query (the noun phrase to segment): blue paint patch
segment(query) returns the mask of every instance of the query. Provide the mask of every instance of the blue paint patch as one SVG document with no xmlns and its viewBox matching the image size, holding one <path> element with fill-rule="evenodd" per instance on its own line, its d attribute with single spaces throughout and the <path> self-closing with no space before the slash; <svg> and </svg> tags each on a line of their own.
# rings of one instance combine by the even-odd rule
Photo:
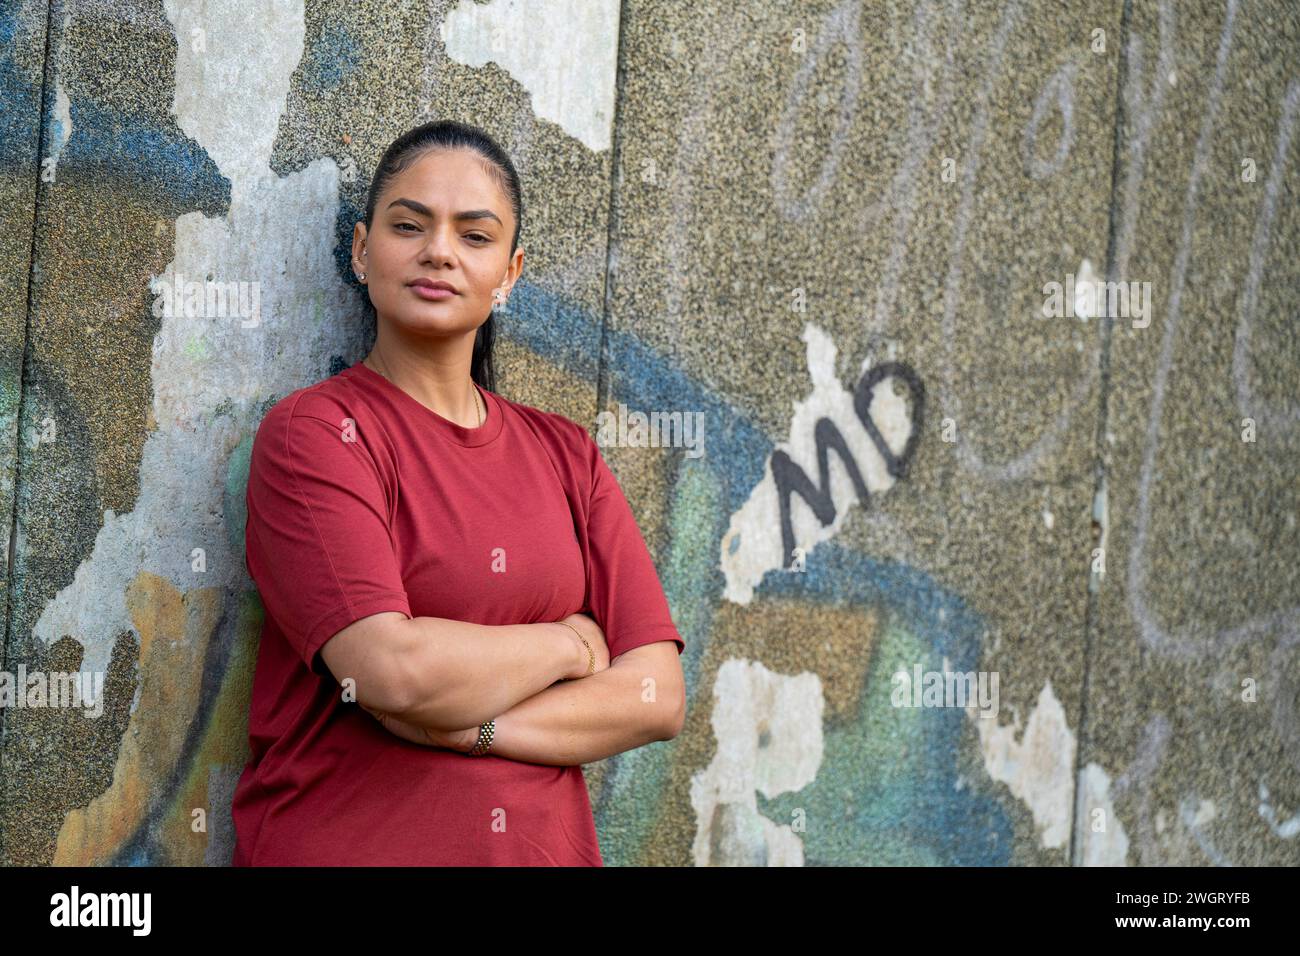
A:
<svg viewBox="0 0 1300 956">
<path fill-rule="evenodd" d="M 363 56 L 361 47 L 343 22 L 332 19 L 325 21 L 315 42 L 310 44 L 299 67 L 301 77 L 304 88 L 317 93 L 332 91 L 342 84 L 344 80 L 356 73 Z"/>
<path fill-rule="evenodd" d="M 204 150 L 187 137 L 172 121 L 159 128 L 148 113 L 124 113 L 102 107 L 94 98 L 69 94 L 72 133 L 59 150 L 58 175 L 61 180 L 69 173 L 112 190 L 115 184 L 123 191 L 145 196 L 162 217 L 197 209 L 211 215 L 224 215 L 230 201 L 230 184 Z M 55 84 L 51 78 L 44 103 L 39 105 L 43 76 L 28 76 L 13 59 L 19 28 L 16 10 L 9 9 L 0 18 L 0 95 L 7 106 L 0 114 L 0 167 L 19 175 L 32 172 L 43 158 L 62 140 L 61 122 L 55 114 Z M 170 117 L 170 90 L 155 101 L 159 115 Z M 36 144 L 39 109 L 45 110 L 46 124 L 45 143 Z"/>
<path fill-rule="evenodd" d="M 104 108 L 91 98 L 71 98 L 72 136 L 59 152 L 59 175 L 61 179 L 70 168 L 84 177 L 94 177 L 110 190 L 116 181 L 122 190 L 146 196 L 162 218 L 197 209 L 211 216 L 225 216 L 230 203 L 230 184 L 206 151 L 170 122 L 165 129 L 153 125 L 146 114 L 123 114 Z"/>
<path fill-rule="evenodd" d="M 0 99 L 4 104 L 4 109 L 0 111 L 0 165 L 7 171 L 31 171 L 36 165 L 36 143 L 41 80 L 41 75 L 29 76 L 14 61 L 15 44 L 19 28 L 17 7 L 11 7 L 0 14 Z"/>
<path fill-rule="evenodd" d="M 823 763 L 816 780 L 800 791 L 769 800 L 756 793 L 758 811 L 777 824 L 789 826 L 800 811 L 806 814 L 803 838 L 806 865 L 1007 865 L 1013 847 L 1014 825 L 998 800 L 987 791 L 987 778 L 961 779 L 961 742 L 968 732 L 966 711 L 958 708 L 893 708 L 890 698 L 895 669 L 919 662 L 925 670 L 940 670 L 946 657 L 953 671 L 970 672 L 979 667 L 984 629 L 982 620 L 959 596 L 942 588 L 927 573 L 892 562 L 881 562 L 830 542 L 820 545 L 806 572 L 772 571 L 763 579 L 764 593 L 779 599 L 878 608 L 884 613 L 879 638 L 873 647 L 856 713 L 849 721 L 827 725 Z M 817 647 L 808 647 L 809 659 L 815 659 Z"/>
<path fill-rule="evenodd" d="M 729 512 L 737 511 L 763 477 L 774 442 L 743 410 L 720 398 L 629 332 L 606 328 L 606 369 L 611 371 L 609 401 L 626 403 L 630 409 L 703 411 L 706 424 L 705 455 L 695 461 L 711 469 L 722 490 L 724 508 Z M 518 310 L 518 320 L 506 323 L 511 338 L 573 374 L 595 381 L 599 371 L 597 361 L 602 331 L 600 318 L 530 283 L 521 281 L 511 296 L 512 312 Z"/>
</svg>

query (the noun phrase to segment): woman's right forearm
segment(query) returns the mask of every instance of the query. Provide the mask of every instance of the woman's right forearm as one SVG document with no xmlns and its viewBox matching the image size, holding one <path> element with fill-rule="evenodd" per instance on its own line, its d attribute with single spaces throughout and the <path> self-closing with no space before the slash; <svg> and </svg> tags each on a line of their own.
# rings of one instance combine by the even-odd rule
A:
<svg viewBox="0 0 1300 956">
<path fill-rule="evenodd" d="M 586 660 L 586 653 L 570 627 L 557 623 L 492 626 L 432 617 L 417 617 L 399 623 L 405 639 L 398 642 L 398 670 L 411 706 L 393 715 L 415 726 L 451 731 L 471 727 L 495 717 L 575 672 Z"/>
</svg>

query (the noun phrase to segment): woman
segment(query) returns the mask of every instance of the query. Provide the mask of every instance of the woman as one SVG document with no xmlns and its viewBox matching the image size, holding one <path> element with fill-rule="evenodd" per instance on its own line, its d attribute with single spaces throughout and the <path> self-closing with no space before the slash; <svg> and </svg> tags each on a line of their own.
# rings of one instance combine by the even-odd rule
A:
<svg viewBox="0 0 1300 956">
<path fill-rule="evenodd" d="M 651 559 L 623 493 L 587 430 L 567 418 L 510 401 L 494 392 L 492 310 L 505 303 L 522 270 L 520 185 L 512 162 L 490 137 L 473 127 L 443 121 L 413 129 L 388 147 L 371 181 L 364 221 L 354 227 L 352 264 L 376 311 L 377 341 L 365 360 L 283 398 L 267 413 L 255 436 L 247 490 L 246 561 L 266 611 L 250 706 L 250 759 L 234 793 L 235 865 L 603 865 L 581 765 L 679 733 L 686 708 L 679 637 Z"/>
</svg>

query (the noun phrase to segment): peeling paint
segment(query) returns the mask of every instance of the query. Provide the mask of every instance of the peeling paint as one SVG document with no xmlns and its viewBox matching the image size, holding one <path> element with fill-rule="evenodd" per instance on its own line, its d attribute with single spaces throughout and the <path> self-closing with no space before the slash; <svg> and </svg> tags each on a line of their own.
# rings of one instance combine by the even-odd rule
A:
<svg viewBox="0 0 1300 956">
<path fill-rule="evenodd" d="M 48 175 L 48 182 L 56 182 L 58 162 L 63 149 L 70 139 L 73 131 L 73 124 L 71 116 L 71 102 L 66 92 L 62 79 L 56 79 L 54 113 L 51 134 L 52 146 L 50 154 L 47 158 L 48 174 L 43 171 L 43 176 Z"/>
<path fill-rule="evenodd" d="M 708 767 L 692 775 L 690 797 L 697 821 L 692 854 L 696 865 L 738 865 L 803 866 L 803 842 L 793 827 L 774 823 L 758 811 L 755 793 L 761 791 L 767 800 L 782 793 L 799 791 L 815 779 L 823 757 L 822 723 L 824 702 L 821 679 L 815 674 L 784 675 L 772 672 L 758 662 L 730 658 L 718 670 L 713 690 L 715 703 L 711 719 L 717 750 Z"/>
<path fill-rule="evenodd" d="M 137 686 L 142 705 L 134 710 L 117 755 L 111 786 L 85 806 L 72 809 L 63 820 L 52 865 L 58 866 L 88 866 L 101 864 L 133 834 L 150 810 L 156 786 L 169 779 L 183 751 L 191 716 L 197 706 L 206 652 L 220 620 L 223 595 L 219 588 L 194 589 L 183 596 L 169 581 L 143 571 L 131 585 L 129 603 L 140 638 L 140 678 Z"/>
<path fill-rule="evenodd" d="M 1025 803 L 1031 812 L 1044 848 L 1064 848 L 1070 834 L 1072 782 L 1076 741 L 1066 722 L 1066 716 L 1048 681 L 1044 686 L 1026 722 L 1022 739 L 1018 742 L 1019 720 L 1012 726 L 1000 726 L 994 720 L 972 717 L 978 730 L 985 768 L 991 778 L 1007 784 L 1013 794 Z"/>
<path fill-rule="evenodd" d="M 1082 771 L 1079 784 L 1080 792 L 1078 807 L 1080 834 L 1080 866 L 1128 866 L 1129 839 L 1113 805 L 1110 777 L 1098 763 L 1090 762 Z M 1099 831 L 1093 828 L 1099 823 L 1105 828 Z M 1100 819 L 1095 814 L 1099 809 L 1101 813 Z M 1157 826 L 1163 825 L 1159 820 Z"/>
<path fill-rule="evenodd" d="M 475 68 L 494 62 L 508 72 L 530 93 L 535 115 L 553 122 L 594 152 L 609 149 L 612 143 L 620 8 L 616 0 L 496 0 L 487 4 L 464 0 L 449 10 L 440 30 L 448 57 Z"/>
<path fill-rule="evenodd" d="M 349 319 L 352 294 L 339 278 L 332 257 L 338 204 L 339 170 L 332 160 L 321 158 L 295 174 L 279 178 L 268 168 L 292 73 L 302 54 L 304 29 L 302 1 L 270 4 L 246 0 L 215 6 L 194 0 L 167 0 L 164 6 L 178 38 L 174 108 L 179 126 L 208 153 L 231 183 L 231 203 L 225 219 L 190 212 L 175 220 L 175 256 L 158 280 L 171 284 L 174 275 L 259 283 L 263 317 L 257 326 L 243 327 L 240 318 L 164 315 L 153 344 L 153 431 L 145 442 L 140 465 L 140 492 L 134 510 L 118 516 L 108 511 L 89 557 L 43 611 L 32 633 L 47 645 L 68 634 L 84 646 L 83 672 L 106 671 L 116 637 L 134 626 L 124 597 L 129 583 L 140 571 L 162 576 L 183 594 L 194 588 L 242 582 L 247 573 L 223 526 L 211 517 L 222 505 L 227 459 L 256 423 L 253 418 L 262 400 L 288 393 L 326 368 L 332 355 L 347 354 L 360 330 Z M 170 704 L 175 718 L 193 709 L 193 700 Z M 204 549 L 205 570 L 193 570 L 191 552 Z"/>
<path fill-rule="evenodd" d="M 1216 816 L 1216 809 L 1212 800 L 1198 800 L 1193 794 L 1181 799 L 1179 811 L 1180 819 L 1192 835 L 1201 851 L 1217 866 L 1231 866 L 1235 865 L 1216 846 L 1204 829 Z"/>
<path fill-rule="evenodd" d="M 1089 260 L 1085 258 L 1081 262 L 1075 278 L 1073 309 L 1075 316 L 1084 322 L 1097 317 L 1101 313 L 1098 296 L 1094 292 L 1100 279 Z"/>
<path fill-rule="evenodd" d="M 1090 555 L 1089 565 L 1089 591 L 1094 594 L 1099 590 L 1103 581 L 1109 528 L 1108 502 L 1108 486 L 1107 477 L 1104 472 L 1100 477 L 1094 495 L 1092 511 L 1092 519 L 1095 535 L 1092 541 L 1094 550 L 1100 550 L 1100 566 L 1097 562 L 1096 556 Z"/>
</svg>

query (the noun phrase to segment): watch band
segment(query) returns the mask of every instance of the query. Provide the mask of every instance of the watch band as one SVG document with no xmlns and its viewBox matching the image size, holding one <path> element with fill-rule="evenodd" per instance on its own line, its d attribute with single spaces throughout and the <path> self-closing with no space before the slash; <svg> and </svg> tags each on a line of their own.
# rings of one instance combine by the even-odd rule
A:
<svg viewBox="0 0 1300 956">
<path fill-rule="evenodd" d="M 495 719 L 484 722 L 480 725 L 478 738 L 473 748 L 465 753 L 469 756 L 482 755 L 490 749 L 493 740 L 495 729 Z"/>
</svg>

